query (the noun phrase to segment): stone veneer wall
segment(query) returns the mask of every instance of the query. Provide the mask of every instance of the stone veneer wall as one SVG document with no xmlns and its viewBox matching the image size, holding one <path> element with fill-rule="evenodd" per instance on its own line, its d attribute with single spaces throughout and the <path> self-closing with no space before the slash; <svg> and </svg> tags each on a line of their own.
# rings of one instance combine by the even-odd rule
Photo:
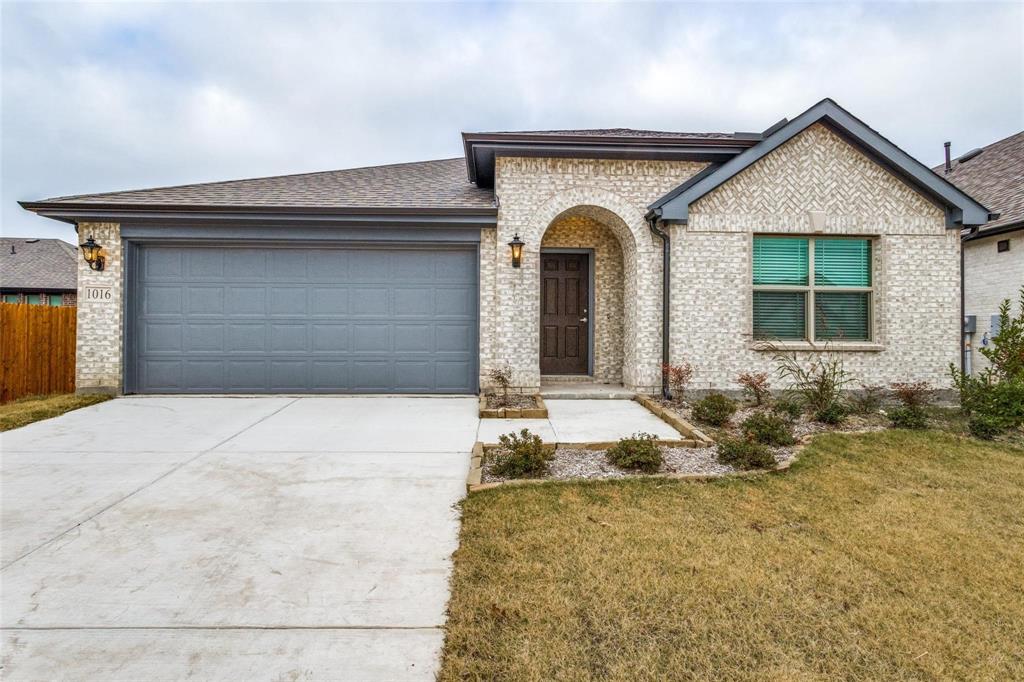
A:
<svg viewBox="0 0 1024 682">
<path fill-rule="evenodd" d="M 596 380 L 614 383 L 622 383 L 624 317 L 623 302 L 623 261 L 622 250 L 617 239 L 610 229 L 595 219 L 581 215 L 568 215 L 556 220 L 542 237 L 541 248 L 593 248 L 594 310 L 590 311 L 589 318 L 593 325 L 594 339 L 593 375 Z"/>
<path fill-rule="evenodd" d="M 78 257 L 78 279 L 76 353 L 76 391 L 83 392 L 121 393 L 122 389 L 123 339 L 123 273 L 122 248 L 119 223 L 80 223 L 78 227 L 79 237 L 83 240 L 91 236 L 103 247 L 106 260 L 103 271 L 92 271 L 82 257 Z M 97 298 L 89 295 L 89 289 L 97 289 L 101 295 Z M 107 291 L 111 297 L 104 298 Z"/>
<path fill-rule="evenodd" d="M 874 237 L 874 337 L 872 344 L 850 344 L 842 357 L 858 384 L 885 384 L 901 380 L 926 380 L 943 387 L 948 386 L 947 365 L 958 361 L 959 311 L 959 238 L 956 230 L 946 230 L 944 211 L 859 152 L 825 126 L 817 123 L 691 206 L 689 225 L 673 227 L 673 295 L 671 307 L 671 361 L 689 361 L 694 367 L 693 389 L 736 390 L 735 377 L 743 371 L 774 371 L 772 353 L 752 348 L 751 240 L 754 233 L 865 235 Z"/>
<path fill-rule="evenodd" d="M 482 280 L 481 301 L 494 300 L 496 337 L 491 347 L 482 347 L 482 375 L 495 363 L 509 362 L 513 368 L 515 385 L 526 391 L 540 388 L 539 358 L 539 249 L 547 229 L 561 214 L 585 215 L 606 225 L 618 239 L 623 254 L 624 290 L 624 330 L 623 383 L 632 390 L 651 391 L 660 385 L 661 293 L 661 241 L 650 232 L 644 220 L 647 205 L 707 166 L 698 162 L 497 157 L 495 190 L 499 207 L 493 284 Z M 517 232 L 525 242 L 523 264 L 519 270 L 511 267 L 507 244 Z"/>
<path fill-rule="evenodd" d="M 992 335 L 991 317 L 999 313 L 999 305 L 1006 299 L 1011 300 L 1011 314 L 1020 314 L 1020 289 L 1024 284 L 1024 231 L 1018 231 L 964 242 L 965 294 L 965 315 L 976 315 L 977 332 L 971 338 L 972 372 L 977 373 L 988 367 L 990 363 L 980 352 L 985 334 Z M 1002 253 L 997 251 L 997 243 L 1003 240 L 1010 241 L 1010 250 Z"/>
</svg>

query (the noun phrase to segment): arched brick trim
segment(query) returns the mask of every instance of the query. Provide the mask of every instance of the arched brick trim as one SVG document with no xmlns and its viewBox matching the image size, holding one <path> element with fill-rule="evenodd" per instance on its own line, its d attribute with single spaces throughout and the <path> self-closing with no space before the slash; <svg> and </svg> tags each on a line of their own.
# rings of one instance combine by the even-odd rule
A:
<svg viewBox="0 0 1024 682">
<path fill-rule="evenodd" d="M 597 221 L 608 228 L 618 239 L 622 251 L 624 272 L 623 283 L 623 357 L 622 380 L 627 389 L 648 391 L 658 382 L 660 375 L 658 364 L 661 328 L 660 291 L 661 262 L 641 210 L 616 194 L 594 187 L 583 186 L 550 195 L 534 212 L 522 237 L 526 243 L 524 250 L 524 268 L 528 262 L 534 265 L 523 284 L 531 283 L 532 297 L 539 306 L 540 274 L 537 265 L 542 241 L 547 230 L 561 218 L 571 215 L 582 215 Z M 539 384 L 539 313 L 530 305 L 530 313 L 519 320 L 532 339 L 530 350 L 532 359 L 530 372 Z"/>
</svg>

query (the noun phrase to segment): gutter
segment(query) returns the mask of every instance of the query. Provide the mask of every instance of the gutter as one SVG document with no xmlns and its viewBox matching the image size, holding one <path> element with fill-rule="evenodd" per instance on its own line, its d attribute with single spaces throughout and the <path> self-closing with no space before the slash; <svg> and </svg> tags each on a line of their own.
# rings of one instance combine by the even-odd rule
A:
<svg viewBox="0 0 1024 682">
<path fill-rule="evenodd" d="M 666 367 L 669 363 L 670 345 L 670 286 L 671 276 L 670 237 L 667 231 L 661 229 L 657 226 L 658 218 L 657 213 L 649 212 L 646 217 L 651 232 L 661 238 L 663 250 L 662 315 L 662 348 L 661 389 L 662 397 L 668 400 L 672 398 L 668 383 L 668 375 Z"/>
</svg>

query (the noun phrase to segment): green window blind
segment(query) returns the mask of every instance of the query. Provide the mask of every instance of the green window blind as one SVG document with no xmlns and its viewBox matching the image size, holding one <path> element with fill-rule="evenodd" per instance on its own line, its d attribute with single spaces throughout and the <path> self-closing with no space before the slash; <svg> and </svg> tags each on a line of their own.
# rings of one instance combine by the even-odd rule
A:
<svg viewBox="0 0 1024 682">
<path fill-rule="evenodd" d="M 804 286 L 808 285 L 808 239 L 768 237 L 754 237 L 753 242 L 753 285 L 771 285 Z"/>
<path fill-rule="evenodd" d="M 815 239 L 815 286 L 871 287 L 871 241 L 854 239 Z"/>
<path fill-rule="evenodd" d="M 753 295 L 753 327 L 754 337 L 760 339 L 801 340 L 806 338 L 805 324 L 806 314 L 806 293 L 800 292 L 755 291 Z"/>
<path fill-rule="evenodd" d="M 26 296 L 26 302 L 30 304 L 39 304 L 39 294 L 30 294 Z"/>
<path fill-rule="evenodd" d="M 815 340 L 869 341 L 869 294 L 856 292 L 830 292 L 818 291 L 815 295 Z"/>
</svg>

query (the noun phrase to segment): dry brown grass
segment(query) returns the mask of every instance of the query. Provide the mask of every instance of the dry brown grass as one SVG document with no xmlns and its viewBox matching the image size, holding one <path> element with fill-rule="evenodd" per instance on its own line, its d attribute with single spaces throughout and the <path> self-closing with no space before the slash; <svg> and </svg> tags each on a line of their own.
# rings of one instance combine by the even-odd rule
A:
<svg viewBox="0 0 1024 682">
<path fill-rule="evenodd" d="M 111 399 L 109 395 L 92 395 L 60 394 L 59 395 L 26 397 L 0 406 L 0 432 L 20 427 L 38 421 L 58 416 L 72 410 L 96 404 Z"/>
<path fill-rule="evenodd" d="M 457 552 L 441 680 L 719 679 L 724 680 L 1024 680 L 1024 450 L 932 432 L 892 431 L 861 435 L 832 434 L 817 438 L 790 472 L 752 479 L 699 484 L 661 480 L 562 484 L 501 488 L 475 493 L 465 501 L 461 546 Z"/>
</svg>

